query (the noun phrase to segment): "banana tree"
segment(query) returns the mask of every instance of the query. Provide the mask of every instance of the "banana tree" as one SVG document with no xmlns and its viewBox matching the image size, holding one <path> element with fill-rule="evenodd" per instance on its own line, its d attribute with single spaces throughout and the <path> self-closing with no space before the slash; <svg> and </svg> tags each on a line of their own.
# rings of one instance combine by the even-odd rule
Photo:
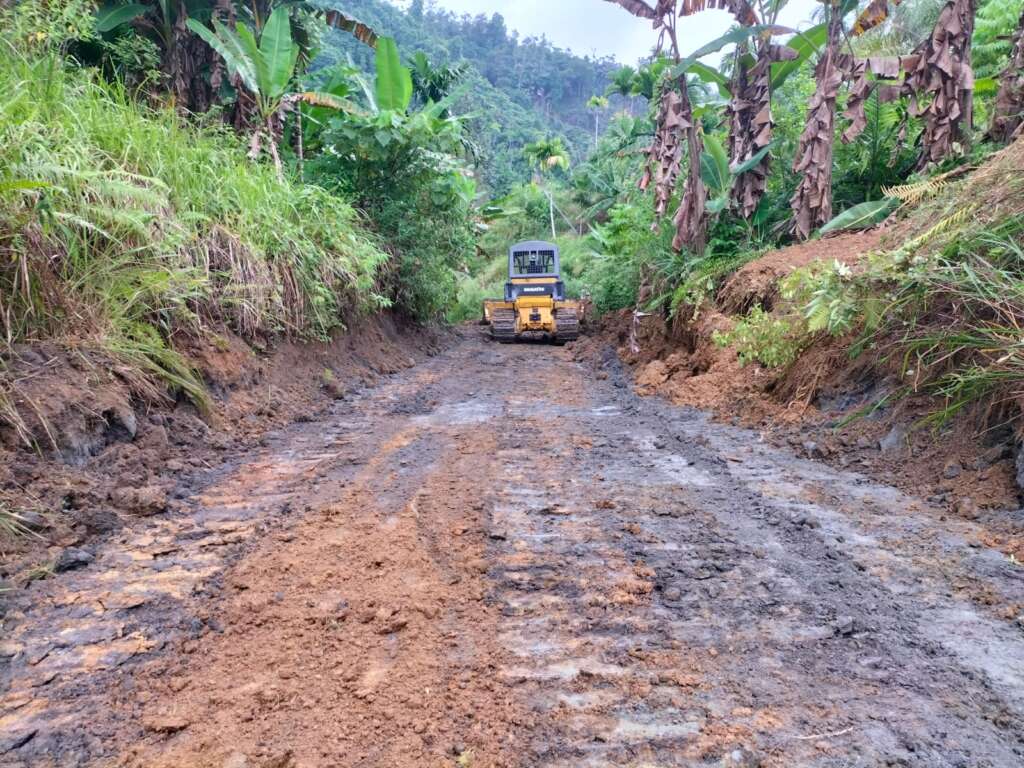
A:
<svg viewBox="0 0 1024 768">
<path fill-rule="evenodd" d="M 229 70 L 239 78 L 254 100 L 259 121 L 251 136 L 251 157 L 258 157 L 265 139 L 276 167 L 280 170 L 281 166 L 278 144 L 282 128 L 282 112 L 293 94 L 290 88 L 294 80 L 300 50 L 292 37 L 288 9 L 280 6 L 270 14 L 259 35 L 259 41 L 246 24 L 237 22 L 233 31 L 214 17 L 212 31 L 194 19 L 187 20 L 188 27 L 222 57 Z"/>
<path fill-rule="evenodd" d="M 215 20 L 230 26 L 235 24 L 239 9 L 248 16 L 257 36 L 261 34 L 273 11 L 275 3 L 280 7 L 303 12 L 292 17 L 294 40 L 300 50 L 299 59 L 308 64 L 311 35 L 305 25 L 307 19 L 319 19 L 331 27 L 349 32 L 370 47 L 376 46 L 377 34 L 368 26 L 339 10 L 325 10 L 303 0 L 255 0 L 251 3 L 237 4 L 229 0 L 146 0 L 142 2 L 123 2 L 116 0 L 101 5 L 95 15 L 95 28 L 100 35 L 140 34 L 154 42 L 160 51 L 162 72 L 169 90 L 177 106 L 192 112 L 205 112 L 216 100 L 223 77 L 222 62 L 213 48 L 204 43 L 189 21 L 208 23 Z"/>
<path fill-rule="evenodd" d="M 658 48 L 660 53 L 667 39 L 670 57 L 675 64 L 672 71 L 661 84 L 654 139 L 647 151 L 647 164 L 639 187 L 645 190 L 654 182 L 655 210 L 657 218 L 663 216 L 673 195 L 682 166 L 684 140 L 689 160 L 687 176 L 679 206 L 674 217 L 675 233 L 672 245 L 678 250 L 686 248 L 698 255 L 704 252 L 707 240 L 706 192 L 700 171 L 700 158 L 703 151 L 701 136 L 695 121 L 684 68 L 678 71 L 681 59 L 677 33 L 678 0 L 659 0 L 654 7 L 644 0 L 606 0 L 622 7 L 635 16 L 652 21 L 653 28 L 659 31 Z"/>
<path fill-rule="evenodd" d="M 832 181 L 833 149 L 835 134 L 836 102 L 845 73 L 849 71 L 850 56 L 841 54 L 840 47 L 843 31 L 843 17 L 850 4 L 845 0 L 827 0 L 827 21 L 825 27 L 826 47 L 815 68 L 816 89 L 808 105 L 807 117 L 792 167 L 801 179 L 790 201 L 794 232 L 798 239 L 807 239 L 812 232 L 832 219 Z M 821 31 L 816 29 L 804 36 L 805 44 L 813 45 Z"/>
<path fill-rule="evenodd" d="M 1000 76 L 999 86 L 994 105 L 994 113 L 989 133 L 990 137 L 1001 142 L 1008 142 L 1020 133 L 1021 126 L 1024 122 L 1024 13 L 1022 13 L 1013 37 L 1013 45 L 1009 62 Z"/>
<path fill-rule="evenodd" d="M 771 112 L 771 95 L 774 87 L 773 72 L 781 62 L 797 60 L 799 53 L 791 47 L 772 43 L 773 35 L 795 31 L 777 26 L 778 15 L 786 4 L 786 0 L 761 0 L 755 3 L 736 0 L 723 5 L 748 31 L 759 30 L 748 40 L 738 41 L 734 55 L 733 80 L 731 86 L 732 98 L 726 108 L 729 127 L 730 160 L 734 164 L 747 164 L 754 156 L 761 159 L 750 164 L 749 170 L 738 177 L 732 189 L 732 205 L 742 218 L 749 219 L 754 215 L 766 190 L 774 123 Z M 703 9 L 697 2 L 693 12 Z"/>
<path fill-rule="evenodd" d="M 909 55 L 898 57 L 875 57 L 855 61 L 848 76 L 854 81 L 845 115 L 853 122 L 843 135 L 843 141 L 852 141 L 865 128 L 864 105 L 869 95 L 877 88 L 879 100 L 891 101 L 904 96 L 909 97 L 908 116 L 923 118 L 918 168 L 923 169 L 963 150 L 969 142 L 973 118 L 974 75 L 971 54 L 971 44 L 977 7 L 975 0 L 947 0 L 930 34 Z M 898 5 L 898 0 L 873 0 L 854 24 L 853 34 L 857 35 L 880 24 L 887 17 L 890 7 Z M 869 73 L 883 80 L 895 80 L 902 76 L 902 83 L 882 85 L 868 78 Z"/>
</svg>

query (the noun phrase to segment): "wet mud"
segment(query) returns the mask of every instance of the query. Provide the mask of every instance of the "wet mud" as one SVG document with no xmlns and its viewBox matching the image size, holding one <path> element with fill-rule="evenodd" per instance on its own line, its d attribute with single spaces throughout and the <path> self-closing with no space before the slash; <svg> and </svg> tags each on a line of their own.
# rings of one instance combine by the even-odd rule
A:
<svg viewBox="0 0 1024 768">
<path fill-rule="evenodd" d="M 537 345 L 496 345 L 465 329 L 461 342 L 427 362 L 339 402 L 322 419 L 285 428 L 260 447 L 198 477 L 175 514 L 142 520 L 102 543 L 93 562 L 4 596 L 0 691 L 0 766 L 536 766 L 996 767 L 1024 765 L 1024 567 L 987 545 L 982 523 L 948 518 L 941 509 L 856 473 L 826 466 L 760 441 L 754 432 L 714 423 L 702 412 L 636 396 L 612 352 L 597 361 L 575 361 L 570 350 Z"/>
</svg>

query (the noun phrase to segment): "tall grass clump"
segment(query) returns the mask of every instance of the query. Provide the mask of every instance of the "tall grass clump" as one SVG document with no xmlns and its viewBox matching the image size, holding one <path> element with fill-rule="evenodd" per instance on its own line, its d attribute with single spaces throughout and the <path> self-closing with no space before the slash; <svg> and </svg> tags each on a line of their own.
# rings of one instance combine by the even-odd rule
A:
<svg viewBox="0 0 1024 768">
<path fill-rule="evenodd" d="M 26 53 L 0 35 L 0 341 L 6 345 L 44 338 L 89 343 L 201 402 L 203 386 L 167 341 L 175 331 L 198 332 L 207 321 L 224 321 L 247 338 L 281 333 L 322 339 L 346 319 L 386 303 L 375 291 L 377 271 L 387 257 L 365 231 L 350 204 L 320 188 L 277 176 L 273 168 L 247 160 L 244 146 L 225 128 L 192 126 L 169 108 L 153 108 L 137 101 L 123 88 L 103 81 L 93 72 L 67 66 L 57 52 Z"/>
</svg>

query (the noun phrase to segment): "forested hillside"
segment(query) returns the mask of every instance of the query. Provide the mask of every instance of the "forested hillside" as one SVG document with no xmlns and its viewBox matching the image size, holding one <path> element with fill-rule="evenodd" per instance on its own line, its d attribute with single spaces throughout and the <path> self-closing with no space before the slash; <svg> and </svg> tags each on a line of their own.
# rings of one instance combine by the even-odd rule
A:
<svg viewBox="0 0 1024 768">
<path fill-rule="evenodd" d="M 619 66 L 613 59 L 581 57 L 557 48 L 545 39 L 521 38 L 515 30 L 509 30 L 500 14 L 483 12 L 474 16 L 454 14 L 441 8 L 426 9 L 419 0 L 406 13 L 385 0 L 354 0 L 343 3 L 346 10 L 383 34 L 393 36 L 403 51 L 424 53 L 432 65 L 464 65 L 462 85 L 456 105 L 458 112 L 469 114 L 468 128 L 480 160 L 480 174 L 491 194 L 505 194 L 513 184 L 528 179 L 530 171 L 521 151 L 526 144 L 551 135 L 562 137 L 573 160 L 582 161 L 593 146 L 594 113 L 587 105 L 592 96 L 604 94 L 611 73 Z M 314 70 L 351 59 L 366 71 L 372 67 L 372 54 L 342 32 L 330 32 L 313 66 Z M 602 109 L 602 118 L 624 104 L 619 96 Z"/>
</svg>

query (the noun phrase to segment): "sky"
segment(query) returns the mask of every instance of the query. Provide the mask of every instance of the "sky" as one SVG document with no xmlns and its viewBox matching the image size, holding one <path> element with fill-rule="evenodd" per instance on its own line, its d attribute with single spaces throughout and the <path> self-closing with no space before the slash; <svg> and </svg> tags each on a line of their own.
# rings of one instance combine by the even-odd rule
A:
<svg viewBox="0 0 1024 768">
<path fill-rule="evenodd" d="M 648 55 L 657 38 L 650 22 L 636 18 L 620 7 L 605 0 L 432 0 L 438 6 L 458 13 L 481 14 L 499 13 L 505 18 L 508 28 L 517 30 L 521 37 L 545 35 L 556 46 L 569 49 L 579 55 L 613 56 L 621 62 L 631 64 Z M 727 12 L 719 10 L 706 10 L 680 23 L 680 48 L 684 55 L 719 36 L 730 27 L 731 18 Z M 785 26 L 797 27 L 807 20 L 820 4 L 817 0 L 791 0 L 780 16 L 779 23 Z M 408 0 L 391 0 L 394 4 L 404 7 L 408 5 Z"/>
</svg>

